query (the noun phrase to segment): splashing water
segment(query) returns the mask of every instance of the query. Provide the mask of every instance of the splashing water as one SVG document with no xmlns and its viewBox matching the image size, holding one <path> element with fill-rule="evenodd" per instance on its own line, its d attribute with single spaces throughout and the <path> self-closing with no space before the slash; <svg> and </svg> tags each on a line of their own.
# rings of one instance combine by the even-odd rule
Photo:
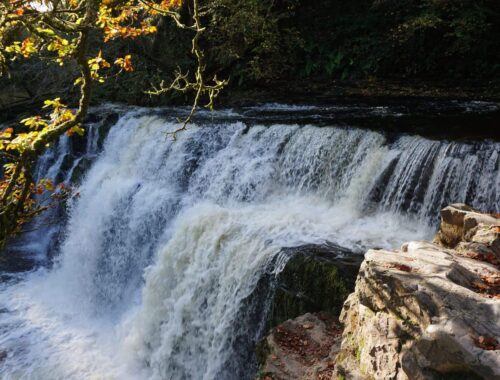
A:
<svg viewBox="0 0 500 380">
<path fill-rule="evenodd" d="M 110 131 L 100 153 L 98 126 L 89 133 L 84 155 L 76 159 L 64 175 L 69 179 L 84 156 L 95 161 L 80 183 L 80 197 L 72 203 L 65 231 L 53 268 L 20 274 L 17 281 L 3 282 L 0 297 L 0 327 L 1 377 L 7 379 L 251 379 L 254 373 L 253 345 L 264 334 L 264 325 L 258 318 L 266 302 L 251 302 L 263 274 L 276 275 L 287 258 L 281 256 L 281 248 L 330 241 L 354 250 L 376 247 L 396 247 L 404 241 L 431 237 L 438 209 L 445 203 L 463 201 L 484 209 L 500 206 L 499 144 L 491 142 L 464 143 L 428 140 L 420 137 L 402 136 L 390 142 L 382 133 L 351 128 L 279 125 L 249 127 L 242 122 L 210 123 L 202 128 L 191 126 L 174 144 L 164 137 L 175 125 L 152 113 L 142 110 L 125 113 Z M 65 139 L 39 166 L 40 175 L 58 176 L 70 149 Z M 41 255 L 49 244 L 31 249 Z"/>
</svg>

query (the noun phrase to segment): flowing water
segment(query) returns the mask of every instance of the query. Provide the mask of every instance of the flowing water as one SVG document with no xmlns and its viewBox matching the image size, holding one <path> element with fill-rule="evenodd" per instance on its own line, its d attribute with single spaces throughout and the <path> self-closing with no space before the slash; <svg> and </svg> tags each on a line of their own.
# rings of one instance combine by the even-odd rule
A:
<svg viewBox="0 0 500 380">
<path fill-rule="evenodd" d="M 78 194 L 69 204 L 67 214 L 56 210 L 34 224 L 38 228 L 14 244 L 14 251 L 40 262 L 31 271 L 6 275 L 0 293 L 0 376 L 4 379 L 170 379 L 174 380 L 251 379 L 256 368 L 252 352 L 255 343 L 264 333 L 265 297 L 250 303 L 261 277 L 277 275 L 287 260 L 281 248 L 330 241 L 358 252 L 371 247 L 395 248 L 405 241 L 432 237 L 440 207 L 450 202 L 465 202 L 486 210 L 499 211 L 500 197 L 499 142 L 452 142 L 407 135 L 388 137 L 385 133 L 353 128 L 306 125 L 248 122 L 248 117 L 228 111 L 209 117 L 178 135 L 174 143 L 165 134 L 175 127 L 170 116 L 158 111 L 138 109 L 122 113 L 103 141 L 105 122 L 89 124 L 86 143 L 76 148 L 66 137 L 40 160 L 38 175 L 79 183 Z M 55 216 L 67 221 L 46 226 L 47 220 Z M 263 114 L 277 108 L 277 104 L 259 108 Z M 284 110 L 291 113 L 303 110 L 299 107 Z M 79 179 L 86 166 L 91 168 Z"/>
</svg>

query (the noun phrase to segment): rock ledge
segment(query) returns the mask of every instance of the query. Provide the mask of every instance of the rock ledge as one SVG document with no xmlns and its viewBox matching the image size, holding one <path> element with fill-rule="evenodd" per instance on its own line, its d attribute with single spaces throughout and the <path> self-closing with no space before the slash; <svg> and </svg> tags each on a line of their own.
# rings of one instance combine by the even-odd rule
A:
<svg viewBox="0 0 500 380">
<path fill-rule="evenodd" d="M 412 242 L 405 244 L 398 251 L 372 250 L 367 252 L 356 281 L 356 288 L 344 304 L 340 318 L 343 329 L 341 346 L 338 350 L 338 339 L 333 339 L 327 355 L 313 357 L 307 356 L 308 363 L 314 363 L 314 367 L 305 365 L 298 352 L 291 354 L 278 349 L 266 359 L 268 365 L 275 356 L 282 363 L 280 367 L 267 366 L 262 378 L 279 380 L 306 379 L 311 380 L 340 379 L 449 380 L 500 379 L 500 273 L 499 269 L 500 247 L 500 220 L 497 215 L 483 214 L 467 206 L 458 204 L 442 209 L 441 228 L 434 242 Z M 278 329 L 305 323 L 300 318 L 306 318 L 312 325 L 311 330 L 316 332 L 316 340 L 326 342 L 331 338 L 321 333 L 324 323 L 314 316 L 307 315 L 279 326 L 267 339 L 271 347 L 276 341 Z M 323 370 L 311 371 L 312 367 Z"/>
</svg>

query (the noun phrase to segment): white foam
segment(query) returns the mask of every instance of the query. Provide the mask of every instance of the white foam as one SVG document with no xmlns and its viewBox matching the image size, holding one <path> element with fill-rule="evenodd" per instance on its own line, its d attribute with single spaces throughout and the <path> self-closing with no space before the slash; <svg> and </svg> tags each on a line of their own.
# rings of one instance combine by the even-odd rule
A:
<svg viewBox="0 0 500 380">
<path fill-rule="evenodd" d="M 176 126 L 142 110 L 125 115 L 109 133 L 102 152 L 81 183 L 79 198 L 73 203 L 65 238 L 54 269 L 32 273 L 16 284 L 3 284 L 0 299 L 0 347 L 8 354 L 0 366 L 0 377 L 6 379 L 231 379 L 235 376 L 251 378 L 252 374 L 236 372 L 251 365 L 244 353 L 263 330 L 242 322 L 243 306 L 263 275 L 273 275 L 282 268 L 287 257 L 279 256 L 280 248 L 329 241 L 358 251 L 371 247 L 396 248 L 404 241 L 432 237 L 432 231 L 425 223 L 443 202 L 471 200 L 473 205 L 499 204 L 498 143 L 476 145 L 433 141 L 407 135 L 389 143 L 383 134 L 363 130 L 290 125 L 256 126 L 248 129 L 243 123 L 217 124 L 204 128 L 192 125 L 173 143 L 165 134 Z M 95 141 L 87 145 L 95 150 Z"/>
</svg>

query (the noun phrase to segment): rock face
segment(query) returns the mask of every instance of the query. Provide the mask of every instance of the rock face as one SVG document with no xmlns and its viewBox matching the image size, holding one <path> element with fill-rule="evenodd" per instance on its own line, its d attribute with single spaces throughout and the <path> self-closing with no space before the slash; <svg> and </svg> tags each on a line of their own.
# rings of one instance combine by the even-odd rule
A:
<svg viewBox="0 0 500 380">
<path fill-rule="evenodd" d="M 442 225 L 434 242 L 409 242 L 398 251 L 370 250 L 366 254 L 357 278 L 355 290 L 345 301 L 339 320 L 343 328 L 342 339 L 339 350 L 339 326 L 310 314 L 288 321 L 272 330 L 261 349 L 261 379 L 286 380 L 304 379 L 313 380 L 335 379 L 448 380 L 500 379 L 500 274 L 499 265 L 500 219 L 494 215 L 483 214 L 464 205 L 452 205 L 442 210 Z M 306 347 L 318 347 L 312 350 Z"/>
<path fill-rule="evenodd" d="M 333 373 L 336 354 L 339 350 L 342 333 L 338 320 L 338 316 L 347 297 L 354 289 L 356 279 L 363 257 L 359 252 L 355 252 L 331 243 L 327 243 L 320 245 L 308 245 L 283 249 L 284 253 L 291 256 L 276 281 L 267 322 L 268 328 L 273 328 L 270 335 L 258 345 L 257 355 L 260 366 L 259 379 L 272 380 L 284 380 L 293 379 L 310 380 L 314 379 L 323 380 L 330 379 Z"/>
<path fill-rule="evenodd" d="M 358 277 L 355 290 L 346 301 L 340 319 L 344 327 L 342 347 L 337 360 L 336 377 L 350 379 L 393 379 L 397 380 L 444 379 L 500 379 L 500 273 L 494 257 L 478 256 L 478 251 L 498 254 L 499 235 L 498 230 L 499 220 L 492 216 L 482 214 L 463 205 L 454 205 L 442 210 L 442 226 L 436 240 L 458 249 L 452 250 L 427 242 L 413 242 L 406 244 L 398 251 L 371 250 L 367 252 Z"/>
<path fill-rule="evenodd" d="M 354 289 L 356 279 L 363 257 L 361 253 L 353 252 L 347 249 L 331 243 L 327 243 L 320 245 L 306 245 L 298 247 L 284 249 L 286 254 L 292 256 L 278 277 L 268 319 L 268 328 L 274 327 L 285 321 L 307 313 L 326 312 L 338 316 L 347 297 Z"/>
</svg>

